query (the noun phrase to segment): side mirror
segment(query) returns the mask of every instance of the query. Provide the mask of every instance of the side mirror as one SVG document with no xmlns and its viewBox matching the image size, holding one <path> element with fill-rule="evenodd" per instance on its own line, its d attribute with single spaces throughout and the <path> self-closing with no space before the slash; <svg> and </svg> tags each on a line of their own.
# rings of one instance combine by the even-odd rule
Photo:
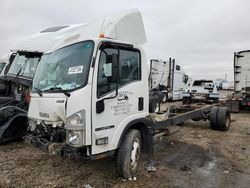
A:
<svg viewBox="0 0 250 188">
<path fill-rule="evenodd" d="M 189 79 L 189 76 L 188 75 L 184 75 L 184 83 L 187 84 Z"/>
<path fill-rule="evenodd" d="M 9 61 L 10 64 L 13 62 L 16 55 L 16 53 L 12 53 L 10 56 Z"/>
<path fill-rule="evenodd" d="M 98 114 L 102 113 L 105 109 L 105 107 L 104 100 L 116 98 L 118 94 L 118 82 L 119 67 L 119 63 L 118 54 L 112 54 L 112 56 L 107 56 L 107 58 L 106 62 L 110 62 L 111 59 L 111 63 L 108 63 L 104 64 L 103 68 L 104 72 L 104 76 L 107 77 L 109 83 L 116 83 L 116 91 L 115 96 L 104 98 L 103 99 L 96 102 L 96 113 Z"/>
<path fill-rule="evenodd" d="M 112 75 L 112 63 L 108 63 L 103 65 L 104 75 L 106 77 L 111 77 Z"/>
<path fill-rule="evenodd" d="M 107 55 L 107 60 L 105 60 L 109 63 L 104 64 L 103 67 L 104 76 L 108 78 L 108 82 L 111 83 L 117 82 L 118 72 L 119 71 L 118 68 L 118 64 L 119 64 L 118 60 L 118 56 L 117 54 Z"/>
<path fill-rule="evenodd" d="M 10 63 L 8 63 L 5 68 L 4 71 L 4 75 L 7 74 L 10 67 Z"/>
<path fill-rule="evenodd" d="M 12 53 L 9 58 L 9 62 L 8 62 L 4 71 L 4 74 L 7 74 L 9 69 L 10 69 L 11 65 L 15 58 L 16 54 L 17 53 Z"/>
<path fill-rule="evenodd" d="M 111 81 L 113 82 L 117 82 L 119 67 L 119 65 L 118 54 L 112 54 L 112 72 Z"/>
</svg>

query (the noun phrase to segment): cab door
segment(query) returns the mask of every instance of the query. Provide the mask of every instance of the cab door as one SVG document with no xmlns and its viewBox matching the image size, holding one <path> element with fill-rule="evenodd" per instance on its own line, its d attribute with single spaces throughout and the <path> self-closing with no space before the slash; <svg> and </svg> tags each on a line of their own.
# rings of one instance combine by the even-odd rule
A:
<svg viewBox="0 0 250 188">
<path fill-rule="evenodd" d="M 138 117 L 144 116 L 145 110 L 145 102 L 144 97 L 147 92 L 148 94 L 148 89 L 142 81 L 140 51 L 132 47 L 121 46 L 117 45 L 116 46 L 105 44 L 100 47 L 94 71 L 92 96 L 92 144 L 92 154 L 100 153 L 116 149 L 120 136 L 125 127 L 129 122 Z M 118 70 L 118 77 L 117 82 L 112 79 L 112 62 L 114 57 L 118 57 L 119 61 Z"/>
</svg>

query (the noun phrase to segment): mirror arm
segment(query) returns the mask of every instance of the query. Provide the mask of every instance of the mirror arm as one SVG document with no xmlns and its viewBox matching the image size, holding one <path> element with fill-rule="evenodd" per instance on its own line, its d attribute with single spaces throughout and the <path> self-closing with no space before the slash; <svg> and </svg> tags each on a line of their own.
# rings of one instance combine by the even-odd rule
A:
<svg viewBox="0 0 250 188">
<path fill-rule="evenodd" d="M 117 97 L 118 96 L 119 82 L 120 77 L 119 70 L 120 64 L 119 62 L 120 52 L 119 48 L 112 44 L 108 44 L 110 45 L 116 49 L 118 50 L 118 69 L 116 81 L 116 91 L 115 96 L 104 98 L 98 101 L 97 100 L 96 107 L 96 113 L 99 114 L 103 112 L 105 108 L 104 101 L 108 99 L 113 99 Z"/>
</svg>

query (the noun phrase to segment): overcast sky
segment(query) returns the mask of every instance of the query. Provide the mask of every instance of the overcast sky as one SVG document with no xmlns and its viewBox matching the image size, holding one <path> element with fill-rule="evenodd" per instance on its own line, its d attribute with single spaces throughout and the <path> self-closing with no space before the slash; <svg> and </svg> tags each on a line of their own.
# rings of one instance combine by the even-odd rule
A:
<svg viewBox="0 0 250 188">
<path fill-rule="evenodd" d="M 47 1 L 43 0 L 0 0 L 0 56 L 4 55 L 18 42 L 23 39 L 48 27 L 62 24 L 85 23 L 101 16 L 126 9 L 137 8 L 141 11 L 145 26 L 147 37 L 147 42 L 144 46 L 147 53 L 147 58 L 158 58 L 167 59 L 172 56 L 182 66 L 188 74 L 195 78 L 224 78 L 226 73 L 231 81 L 233 76 L 232 70 L 233 66 L 233 52 L 243 50 L 250 49 L 250 0 L 156 0 L 109 0 L 104 1 L 98 0 L 51 0 Z"/>
</svg>

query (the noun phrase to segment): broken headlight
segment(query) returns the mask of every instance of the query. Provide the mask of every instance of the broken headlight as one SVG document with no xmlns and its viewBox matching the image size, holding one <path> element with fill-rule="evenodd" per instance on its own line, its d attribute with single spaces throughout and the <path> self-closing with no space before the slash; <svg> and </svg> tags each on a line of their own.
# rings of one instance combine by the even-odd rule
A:
<svg viewBox="0 0 250 188">
<path fill-rule="evenodd" d="M 81 111 L 76 113 L 72 115 L 66 119 L 66 128 L 72 130 L 83 130 L 85 129 L 86 119 L 86 115 L 84 110 Z"/>
<path fill-rule="evenodd" d="M 67 130 L 66 135 L 66 140 L 69 145 L 79 146 L 83 145 L 80 143 L 82 142 L 82 138 L 81 134 L 82 136 L 82 131 L 77 131 Z"/>
<path fill-rule="evenodd" d="M 86 114 L 84 110 L 82 110 L 72 115 L 66 119 L 66 140 L 67 144 L 71 145 L 75 147 L 79 147 L 84 145 L 85 141 L 85 137 L 86 119 Z"/>
</svg>

